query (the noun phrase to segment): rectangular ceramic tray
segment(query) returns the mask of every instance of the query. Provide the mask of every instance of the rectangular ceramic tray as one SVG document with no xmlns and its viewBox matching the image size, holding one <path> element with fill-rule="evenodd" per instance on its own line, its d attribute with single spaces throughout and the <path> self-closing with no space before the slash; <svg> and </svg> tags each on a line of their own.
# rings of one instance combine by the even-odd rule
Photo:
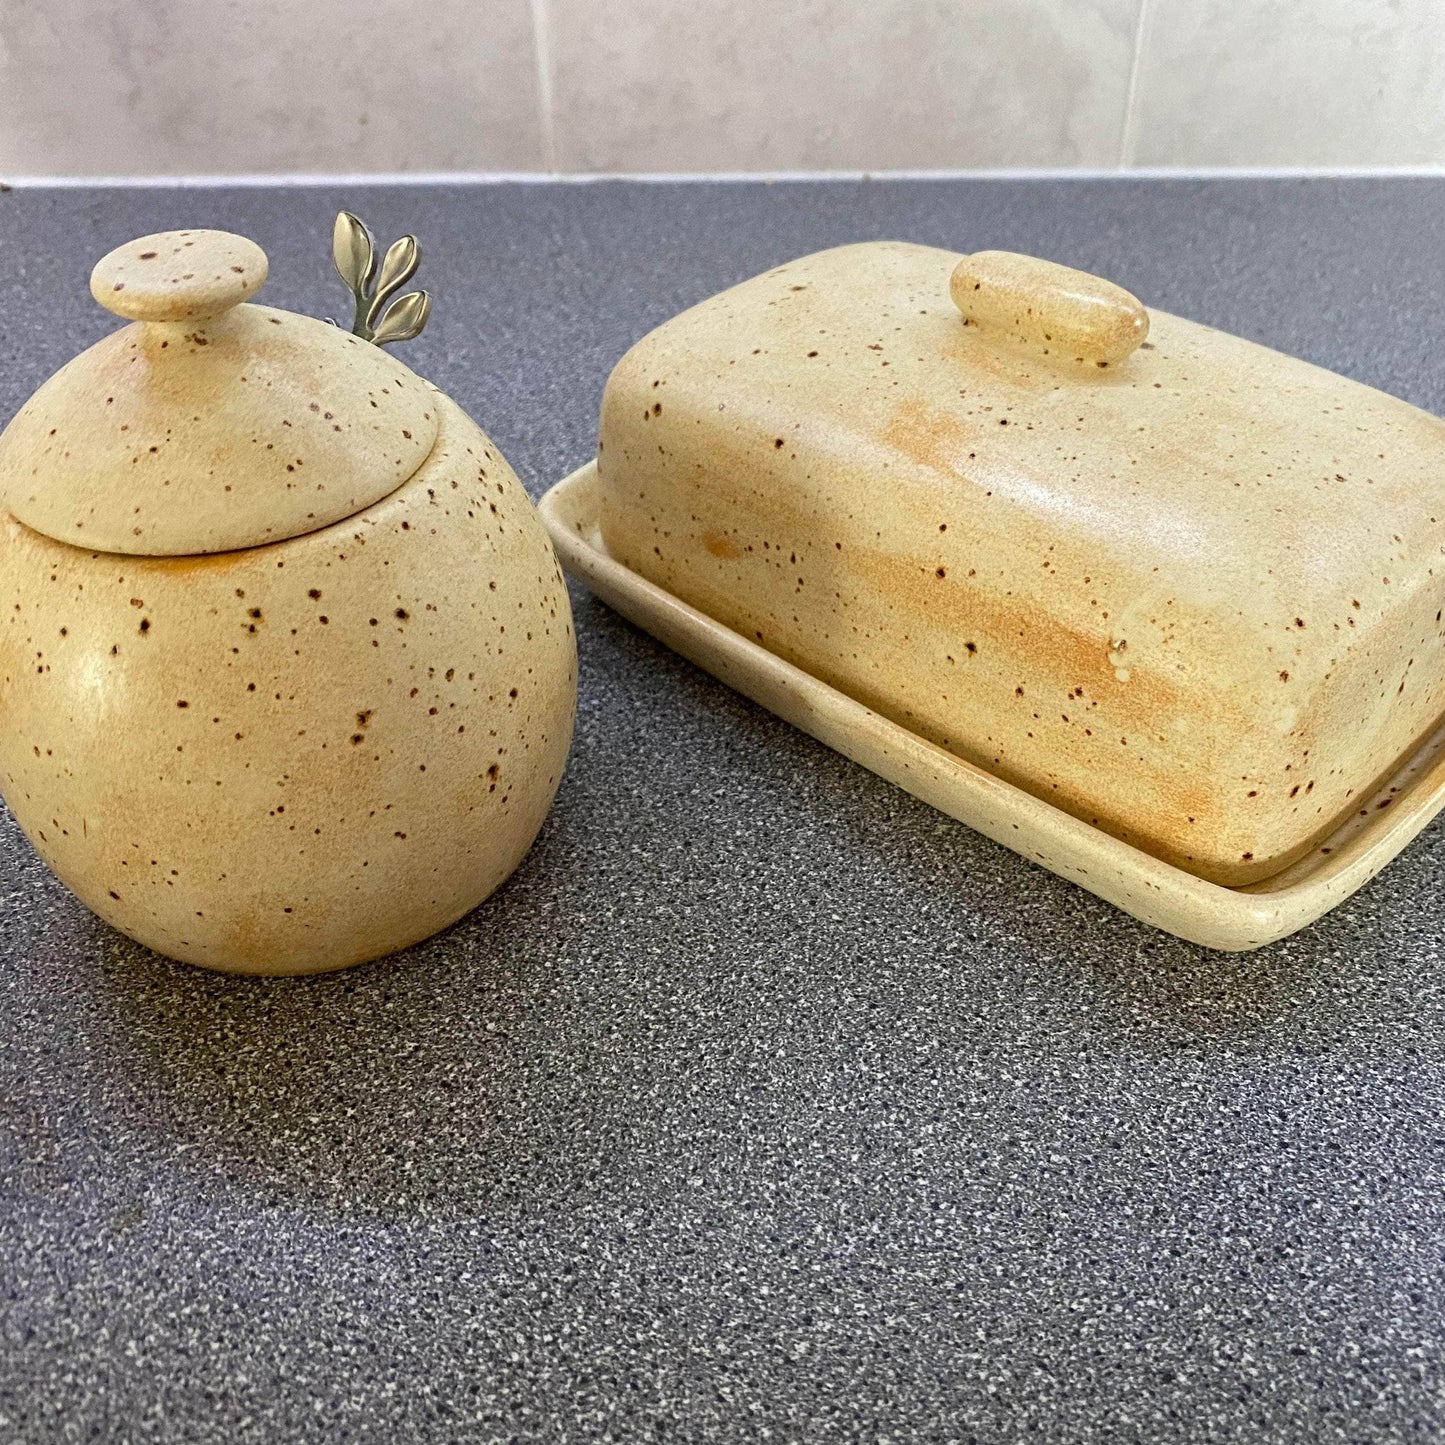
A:
<svg viewBox="0 0 1445 1445">
<path fill-rule="evenodd" d="M 1239 890 L 1213 884 L 1140 851 L 915 735 L 701 613 L 617 562 L 607 552 L 600 536 L 597 467 L 591 462 L 551 488 L 538 508 L 564 568 L 618 612 L 706 671 L 812 736 L 947 814 L 1158 928 L 1216 949 L 1242 951 L 1259 947 L 1306 926 L 1357 890 L 1400 852 L 1445 806 L 1445 723 L 1438 727 L 1380 790 L 1312 853 L 1269 880 Z"/>
</svg>

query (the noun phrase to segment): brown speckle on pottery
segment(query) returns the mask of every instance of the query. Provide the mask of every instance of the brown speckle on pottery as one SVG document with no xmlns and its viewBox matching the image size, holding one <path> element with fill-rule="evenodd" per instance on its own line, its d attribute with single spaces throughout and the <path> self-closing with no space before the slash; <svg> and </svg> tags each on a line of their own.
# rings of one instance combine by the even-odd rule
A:
<svg viewBox="0 0 1445 1445">
<path fill-rule="evenodd" d="M 240 304 L 203 320 L 148 319 L 108 337 L 45 385 L 0 439 L 0 623 L 0 787 L 16 818 L 60 878 L 104 919 L 160 952 L 207 967 L 253 973 L 304 973 L 344 967 L 420 941 L 476 906 L 512 871 L 535 837 L 559 783 L 572 731 L 577 662 L 566 590 L 551 547 L 521 485 L 481 431 L 450 401 L 373 345 L 306 318 Z M 161 236 L 118 250 L 103 263 L 133 296 L 136 269 L 166 260 Z M 220 244 L 195 231 L 180 283 L 200 285 Z M 313 486 L 293 504 L 270 446 L 285 435 L 285 457 Z"/>
<path fill-rule="evenodd" d="M 1031 345 L 1044 355 L 1103 368 L 1122 361 L 1145 340 L 1150 325 L 1147 311 L 1133 295 L 1104 279 L 1047 260 L 1006 252 L 986 251 L 959 259 L 950 277 L 950 293 L 965 323 Z"/>
<path fill-rule="evenodd" d="M 138 239 L 112 250 L 95 265 L 91 278 L 91 293 L 102 306 L 127 320 L 177 322 L 215 315 L 250 298 L 261 287 L 268 274 L 268 260 L 261 248 L 247 238 L 214 229 L 160 233 Z"/>
<path fill-rule="evenodd" d="M 395 489 L 421 466 L 437 435 L 429 386 L 386 353 L 319 320 L 241 302 L 266 278 L 266 258 L 253 243 L 224 233 L 199 231 L 155 236 L 112 252 L 96 267 L 95 295 L 108 298 L 109 276 L 161 265 L 177 245 L 195 244 L 194 255 L 208 258 L 166 307 L 168 284 L 143 305 L 121 313 L 142 318 L 104 338 L 44 382 L 0 436 L 0 485 L 7 510 L 30 526 L 74 545 L 136 555 L 188 555 L 237 549 L 285 539 L 352 514 Z M 250 254 L 241 277 L 228 258 Z M 157 261 L 138 259 L 159 246 Z"/>
<path fill-rule="evenodd" d="M 674 318 L 635 346 L 616 367 L 604 396 L 598 463 L 602 539 L 616 560 L 697 609 L 925 739 L 1180 868 L 1233 887 L 1273 876 L 1310 851 L 1433 728 L 1445 706 L 1445 655 L 1437 579 L 1445 568 L 1444 423 L 1386 395 L 1235 337 L 1143 307 L 1111 283 L 1041 261 L 990 252 L 968 257 L 908 243 L 872 243 L 819 253 L 744 283 Z M 667 387 L 667 414 L 650 416 L 655 383 Z M 806 356 L 826 336 L 826 368 Z"/>
</svg>

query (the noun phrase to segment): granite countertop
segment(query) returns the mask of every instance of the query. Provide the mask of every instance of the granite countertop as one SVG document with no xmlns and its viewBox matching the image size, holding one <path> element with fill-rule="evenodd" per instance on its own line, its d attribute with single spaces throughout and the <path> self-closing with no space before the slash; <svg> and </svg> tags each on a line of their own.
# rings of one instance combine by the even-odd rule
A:
<svg viewBox="0 0 1445 1445">
<path fill-rule="evenodd" d="M 575 591 L 582 678 L 575 746 L 553 815 L 515 878 L 461 925 L 409 953 L 338 976 L 270 983 L 213 976 L 151 955 L 98 923 L 51 878 L 5 814 L 0 829 L 0 1441 L 835 1441 L 1428 1440 L 1445 1433 L 1445 998 L 1440 969 L 1445 826 L 1434 826 L 1375 882 L 1317 926 L 1251 956 L 1216 955 L 1151 930 L 931 810 L 760 711 Z M 342 304 L 328 256 L 331 215 L 346 203 L 386 236 L 417 231 L 437 315 L 405 357 L 483 422 L 535 495 L 591 455 L 599 393 L 611 363 L 646 329 L 716 289 L 818 246 L 873 237 L 1037 252 L 1105 273 L 1157 306 L 1254 337 L 1445 412 L 1445 180 L 1115 181 L 15 191 L 0 195 L 0 413 L 7 417 L 51 370 L 114 325 L 85 289 L 91 261 L 124 238 L 167 227 L 214 224 L 252 234 L 271 255 L 268 302 L 323 315 Z"/>
</svg>

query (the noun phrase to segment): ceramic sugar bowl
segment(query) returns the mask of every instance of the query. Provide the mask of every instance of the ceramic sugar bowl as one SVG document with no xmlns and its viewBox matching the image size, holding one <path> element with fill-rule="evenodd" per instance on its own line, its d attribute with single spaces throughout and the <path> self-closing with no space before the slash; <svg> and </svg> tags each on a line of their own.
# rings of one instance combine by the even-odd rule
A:
<svg viewBox="0 0 1445 1445">
<path fill-rule="evenodd" d="M 567 594 L 550 545 L 517 478 L 487 437 L 456 405 L 379 346 L 419 331 L 428 307 L 424 292 L 391 301 L 417 264 L 410 237 L 392 247 L 379 269 L 365 228 L 343 216 L 337 228 L 338 261 L 356 291 L 358 333 L 248 302 L 267 276 L 266 256 L 249 240 L 212 230 L 154 234 L 118 248 L 96 265 L 91 289 L 104 306 L 129 320 L 41 386 L 0 437 L 0 791 L 36 848 L 63 881 L 102 918 L 151 948 L 194 964 L 241 973 L 296 974 L 340 968 L 392 952 L 442 929 L 478 904 L 511 873 L 536 837 L 562 775 L 575 710 L 576 658 Z"/>
</svg>

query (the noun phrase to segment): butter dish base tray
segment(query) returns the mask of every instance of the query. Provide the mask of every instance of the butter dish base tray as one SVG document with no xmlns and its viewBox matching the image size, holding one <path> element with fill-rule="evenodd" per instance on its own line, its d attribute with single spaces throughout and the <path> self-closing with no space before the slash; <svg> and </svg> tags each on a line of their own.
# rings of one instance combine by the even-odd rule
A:
<svg viewBox="0 0 1445 1445">
<path fill-rule="evenodd" d="M 600 488 L 594 461 L 554 485 L 538 508 L 564 569 L 617 612 L 705 671 L 811 736 L 946 814 L 1156 928 L 1220 951 L 1248 951 L 1278 940 L 1308 925 L 1353 894 L 1405 848 L 1445 806 L 1445 722 L 1436 728 L 1352 816 L 1289 869 L 1260 882 L 1236 889 L 1207 881 L 1118 839 L 918 736 L 681 601 L 610 557 L 600 534 Z"/>
</svg>

